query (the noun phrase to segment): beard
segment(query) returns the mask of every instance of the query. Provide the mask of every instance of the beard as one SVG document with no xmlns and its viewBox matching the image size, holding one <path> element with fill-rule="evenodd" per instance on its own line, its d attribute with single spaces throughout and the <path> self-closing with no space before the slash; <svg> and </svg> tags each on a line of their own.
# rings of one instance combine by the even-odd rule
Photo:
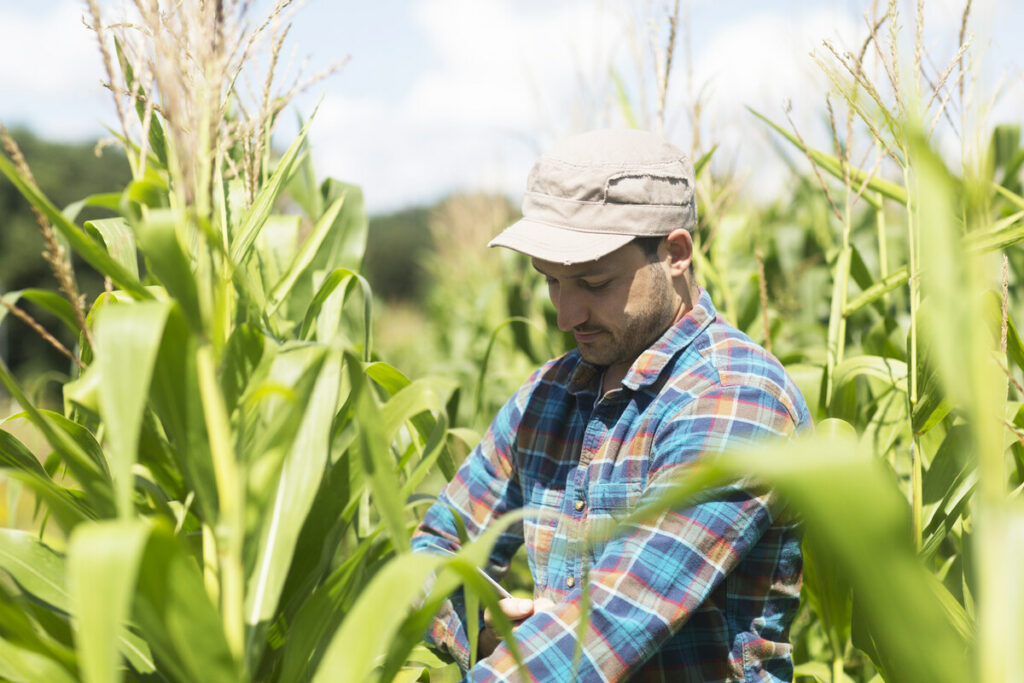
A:
<svg viewBox="0 0 1024 683">
<path fill-rule="evenodd" d="M 639 310 L 625 315 L 621 324 L 616 329 L 602 328 L 603 333 L 596 341 L 576 344 L 584 361 L 600 366 L 623 364 L 628 367 L 635 361 L 637 357 L 658 340 L 661 336 L 674 322 L 675 310 L 672 301 L 672 289 L 667 275 L 658 268 L 651 268 L 650 291 Z"/>
</svg>

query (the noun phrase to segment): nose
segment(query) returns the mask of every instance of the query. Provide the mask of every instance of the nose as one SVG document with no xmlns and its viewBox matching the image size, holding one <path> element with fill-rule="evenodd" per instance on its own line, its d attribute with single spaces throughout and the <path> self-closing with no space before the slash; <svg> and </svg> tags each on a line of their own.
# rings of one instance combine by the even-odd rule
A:
<svg viewBox="0 0 1024 683">
<path fill-rule="evenodd" d="M 557 321 L 559 329 L 564 332 L 568 332 L 585 323 L 588 318 L 588 312 L 580 296 L 568 291 L 569 287 L 561 287 L 558 293 L 552 292 L 552 300 L 557 312 Z"/>
</svg>

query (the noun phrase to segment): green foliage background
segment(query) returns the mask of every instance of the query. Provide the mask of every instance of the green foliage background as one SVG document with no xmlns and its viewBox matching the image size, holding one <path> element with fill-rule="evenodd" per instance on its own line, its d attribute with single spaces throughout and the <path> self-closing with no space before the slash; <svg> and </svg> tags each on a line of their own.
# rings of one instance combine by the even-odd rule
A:
<svg viewBox="0 0 1024 683">
<path fill-rule="evenodd" d="M 80 172 L 103 182 L 63 197 L 47 169 L 70 167 L 30 137 L 20 137 L 39 184 L 6 157 L 0 159 L 4 203 L 12 189 L 43 214 L 78 257 L 88 305 L 85 329 L 31 272 L 42 260 L 19 254 L 3 300 L 24 303 L 67 339 L 81 365 L 59 365 L 59 401 L 26 390 L 34 367 L 0 364 L 0 380 L 20 407 L 0 424 L 0 477 L 6 494 L 0 542 L 0 678 L 11 680 L 452 680 L 458 670 L 421 646 L 420 637 L 441 600 L 462 583 L 471 615 L 496 597 L 479 575 L 497 528 L 450 558 L 412 556 L 408 537 L 426 507 L 506 398 L 536 365 L 572 346 L 556 328 L 543 283 L 522 256 L 482 246 L 517 214 L 506 198 L 460 194 L 433 206 L 368 220 L 358 187 L 314 174 L 306 128 L 278 154 L 268 151 L 275 108 L 242 138 L 225 118 L 204 141 L 164 106 L 144 134 L 122 140 L 130 171 Z M 698 278 L 730 321 L 773 350 L 804 390 L 817 422 L 817 435 L 758 455 L 729 453 L 693 469 L 668 496 L 648 501 L 624 525 L 689 500 L 705 487 L 753 473 L 776 486 L 806 522 L 804 601 L 791 635 L 798 677 L 821 681 L 1005 681 L 1024 669 L 1024 602 L 1015 570 L 1024 563 L 1024 345 L 1019 336 L 1024 208 L 1019 121 L 973 131 L 981 146 L 954 162 L 940 155 L 926 125 L 939 104 L 920 100 L 920 75 L 887 92 L 839 55 L 825 67 L 839 102 L 832 150 L 816 150 L 772 118 L 752 111 L 750 123 L 774 134 L 795 170 L 789 191 L 765 206 L 738 199 L 730 178 L 713 173 L 715 149 L 695 150 L 699 172 Z M 617 78 L 618 105 L 625 120 L 640 123 L 635 93 Z M 529 594 L 528 573 L 520 560 L 504 582 Z M 21 248 L 26 222 L 12 218 L 3 233 Z M 118 53 L 127 91 L 136 85 L 129 60 Z M 81 214 L 71 202 L 85 198 L 104 212 Z M 897 30 L 873 40 L 901 40 Z"/>
</svg>

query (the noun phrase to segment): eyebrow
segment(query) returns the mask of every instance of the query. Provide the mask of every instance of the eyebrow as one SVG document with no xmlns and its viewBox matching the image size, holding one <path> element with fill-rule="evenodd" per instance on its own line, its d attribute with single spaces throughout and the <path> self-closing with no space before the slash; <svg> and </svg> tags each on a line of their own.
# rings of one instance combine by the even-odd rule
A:
<svg viewBox="0 0 1024 683">
<path fill-rule="evenodd" d="M 587 278 L 611 276 L 611 273 L 606 269 L 599 268 L 596 270 L 585 270 L 582 272 L 568 277 L 567 279 L 575 279 L 577 280 Z M 547 277 L 552 277 L 551 275 L 539 267 L 531 259 L 531 266 L 539 273 Z"/>
</svg>

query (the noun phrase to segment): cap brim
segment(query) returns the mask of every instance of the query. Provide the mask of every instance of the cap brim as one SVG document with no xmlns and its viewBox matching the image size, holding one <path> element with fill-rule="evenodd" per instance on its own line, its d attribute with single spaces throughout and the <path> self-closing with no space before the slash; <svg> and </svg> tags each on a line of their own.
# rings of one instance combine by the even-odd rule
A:
<svg viewBox="0 0 1024 683">
<path fill-rule="evenodd" d="M 488 247 L 502 246 L 542 260 L 568 265 L 596 260 L 627 244 L 634 239 L 634 235 L 626 235 L 569 229 L 530 220 L 524 218 L 510 226 L 489 242 Z"/>
</svg>

